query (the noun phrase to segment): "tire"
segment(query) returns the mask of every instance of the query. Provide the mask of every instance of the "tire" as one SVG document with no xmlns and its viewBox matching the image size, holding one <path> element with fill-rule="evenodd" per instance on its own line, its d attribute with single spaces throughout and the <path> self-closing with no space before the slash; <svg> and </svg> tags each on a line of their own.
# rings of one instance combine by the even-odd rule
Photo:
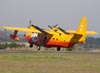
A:
<svg viewBox="0 0 100 73">
<path fill-rule="evenodd" d="M 31 45 L 28 47 L 32 48 L 33 46 L 33 44 L 29 44 Z"/>
<path fill-rule="evenodd" d="M 57 51 L 60 51 L 62 49 L 59 47 L 57 47 Z"/>
</svg>

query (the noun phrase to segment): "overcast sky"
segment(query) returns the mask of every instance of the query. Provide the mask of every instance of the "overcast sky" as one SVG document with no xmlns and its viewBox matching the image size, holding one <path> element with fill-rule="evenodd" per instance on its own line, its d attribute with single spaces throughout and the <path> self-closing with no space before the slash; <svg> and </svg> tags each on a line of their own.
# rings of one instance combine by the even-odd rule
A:
<svg viewBox="0 0 100 73">
<path fill-rule="evenodd" d="M 76 29 L 82 17 L 82 16 L 86 16 L 88 21 L 88 24 L 87 29 L 90 30 L 94 30 L 100 33 L 100 0 L 0 0 L 0 26 L 6 25 L 11 26 L 23 27 L 27 27 L 29 24 L 29 20 L 31 19 L 33 24 L 34 24 L 42 28 L 48 28 L 48 25 L 52 25 L 59 24 L 59 26 L 65 29 Z M 98 36 L 100 36 L 99 34 Z"/>
</svg>

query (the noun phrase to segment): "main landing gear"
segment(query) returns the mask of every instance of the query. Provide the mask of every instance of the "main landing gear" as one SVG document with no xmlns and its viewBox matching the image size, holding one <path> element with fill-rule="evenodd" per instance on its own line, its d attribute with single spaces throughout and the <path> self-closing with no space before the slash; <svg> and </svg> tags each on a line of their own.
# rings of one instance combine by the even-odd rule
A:
<svg viewBox="0 0 100 73">
<path fill-rule="evenodd" d="M 57 47 L 57 51 L 60 51 L 62 49 L 59 47 Z"/>
<path fill-rule="evenodd" d="M 38 52 L 41 48 L 41 46 L 37 46 L 37 47 Z"/>
<path fill-rule="evenodd" d="M 41 49 L 41 46 L 38 46 L 36 47 L 38 51 Z M 57 51 L 60 51 L 62 49 L 59 47 L 57 47 Z M 29 47 L 32 48 L 33 46 L 33 44 L 30 44 Z"/>
<path fill-rule="evenodd" d="M 33 44 L 30 44 L 29 47 L 32 48 L 33 46 Z"/>
<path fill-rule="evenodd" d="M 39 51 L 41 48 L 41 46 L 37 46 L 36 49 Z M 32 48 L 33 46 L 33 44 L 30 44 L 29 47 Z"/>
</svg>

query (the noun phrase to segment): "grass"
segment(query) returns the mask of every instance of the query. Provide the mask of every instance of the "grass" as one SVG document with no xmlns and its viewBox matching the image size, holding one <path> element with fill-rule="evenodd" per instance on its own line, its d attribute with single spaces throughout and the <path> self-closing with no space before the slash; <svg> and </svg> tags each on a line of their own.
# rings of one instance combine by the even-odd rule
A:
<svg viewBox="0 0 100 73">
<path fill-rule="evenodd" d="M 57 53 L 0 53 L 0 73 L 100 73 L 100 54 L 73 54 Z"/>
</svg>

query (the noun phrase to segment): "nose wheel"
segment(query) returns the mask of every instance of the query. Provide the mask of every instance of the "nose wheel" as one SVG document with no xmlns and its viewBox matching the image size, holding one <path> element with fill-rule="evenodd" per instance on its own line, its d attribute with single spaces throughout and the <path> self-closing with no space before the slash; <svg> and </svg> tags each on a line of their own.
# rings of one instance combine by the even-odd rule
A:
<svg viewBox="0 0 100 73">
<path fill-rule="evenodd" d="M 33 46 L 33 44 L 30 44 L 29 47 L 32 48 Z"/>
</svg>

